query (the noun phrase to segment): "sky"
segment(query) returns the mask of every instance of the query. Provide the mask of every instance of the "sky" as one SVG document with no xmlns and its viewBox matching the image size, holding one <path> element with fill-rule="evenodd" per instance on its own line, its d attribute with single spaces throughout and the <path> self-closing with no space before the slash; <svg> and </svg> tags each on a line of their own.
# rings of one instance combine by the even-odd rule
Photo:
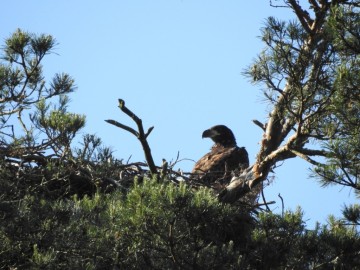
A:
<svg viewBox="0 0 360 270">
<path fill-rule="evenodd" d="M 190 172 L 195 161 L 208 152 L 212 144 L 210 140 L 201 138 L 202 132 L 212 126 L 223 123 L 233 130 L 239 146 L 245 146 L 249 153 L 250 163 L 254 163 L 263 131 L 252 123 L 253 118 L 265 123 L 270 109 L 266 102 L 259 85 L 252 85 L 243 73 L 265 46 L 258 37 L 266 19 L 270 16 L 286 20 L 295 18 L 290 9 L 270 7 L 268 0 L 239 1 L 231 0 L 115 0 L 97 1 L 93 0 L 61 1 L 38 0 L 34 1 L 2 1 L 0 41 L 2 47 L 5 41 L 17 28 L 37 34 L 50 34 L 59 42 L 53 53 L 43 61 L 45 77 L 50 79 L 55 73 L 67 72 L 76 80 L 77 91 L 70 95 L 71 101 L 69 111 L 86 115 L 87 123 L 81 134 L 95 134 L 102 139 L 104 145 L 112 147 L 117 158 L 132 162 L 145 161 L 140 143 L 132 134 L 108 124 L 103 120 L 112 119 L 133 127 L 137 126 L 118 109 L 118 98 L 124 99 L 127 106 L 143 120 L 144 128 L 155 127 L 148 139 L 155 162 L 159 166 L 163 157 L 170 162 L 176 160 L 177 154 L 183 160 L 175 167 Z M 279 193 L 283 199 L 285 209 L 295 210 L 299 206 L 303 208 L 305 220 L 310 228 L 318 221 L 325 224 L 329 213 L 340 218 L 343 205 L 356 201 L 354 194 L 350 189 L 337 186 L 323 188 L 310 176 L 310 165 L 298 158 L 286 161 L 275 170 L 274 181 L 264 191 L 266 200 L 277 202 L 269 207 L 276 212 L 281 213 L 282 206 Z"/>
</svg>

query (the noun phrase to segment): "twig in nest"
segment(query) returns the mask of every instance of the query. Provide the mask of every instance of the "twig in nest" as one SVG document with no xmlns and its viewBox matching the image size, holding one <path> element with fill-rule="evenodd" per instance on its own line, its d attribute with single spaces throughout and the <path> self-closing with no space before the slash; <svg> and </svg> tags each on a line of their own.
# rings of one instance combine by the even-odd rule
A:
<svg viewBox="0 0 360 270">
<path fill-rule="evenodd" d="M 281 200 L 282 204 L 282 216 L 284 216 L 284 202 L 283 198 L 279 192 L 278 196 Z"/>
</svg>

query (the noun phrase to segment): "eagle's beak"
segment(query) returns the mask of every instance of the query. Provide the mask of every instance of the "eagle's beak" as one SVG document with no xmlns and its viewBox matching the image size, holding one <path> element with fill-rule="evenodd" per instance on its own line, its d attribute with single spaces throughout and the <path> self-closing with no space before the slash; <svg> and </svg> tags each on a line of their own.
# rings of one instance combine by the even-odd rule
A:
<svg viewBox="0 0 360 270">
<path fill-rule="evenodd" d="M 212 129 L 207 129 L 209 130 L 205 130 L 202 134 L 202 138 L 211 138 L 215 136 L 216 135 L 218 135 L 217 132 Z"/>
</svg>

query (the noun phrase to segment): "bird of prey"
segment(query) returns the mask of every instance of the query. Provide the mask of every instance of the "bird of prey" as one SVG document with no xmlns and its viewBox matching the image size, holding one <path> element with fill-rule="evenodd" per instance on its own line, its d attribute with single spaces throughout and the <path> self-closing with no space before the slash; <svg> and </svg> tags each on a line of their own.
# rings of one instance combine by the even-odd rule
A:
<svg viewBox="0 0 360 270">
<path fill-rule="evenodd" d="M 232 131 L 224 125 L 216 125 L 203 132 L 202 138 L 211 138 L 215 143 L 212 147 L 210 152 L 205 155 L 198 161 L 196 163 L 192 171 L 192 174 L 197 176 L 201 180 L 209 184 L 212 184 L 216 182 L 224 184 L 229 183 L 233 173 L 239 173 L 249 166 L 248 154 L 245 148 L 237 146 L 235 137 Z"/>
</svg>

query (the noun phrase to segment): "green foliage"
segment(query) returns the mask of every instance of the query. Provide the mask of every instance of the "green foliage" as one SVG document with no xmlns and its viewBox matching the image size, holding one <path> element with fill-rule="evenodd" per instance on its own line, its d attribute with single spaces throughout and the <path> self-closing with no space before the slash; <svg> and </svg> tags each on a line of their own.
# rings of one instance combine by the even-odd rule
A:
<svg viewBox="0 0 360 270">
<path fill-rule="evenodd" d="M 212 264 L 220 266 L 236 262 L 235 246 L 243 246 L 244 236 L 249 234 L 242 230 L 250 225 L 239 219 L 239 210 L 228 206 L 220 205 L 208 191 L 202 190 L 195 192 L 185 185 L 177 187 L 172 184 L 159 184 L 155 181 L 148 180 L 136 185 L 125 198 L 121 192 L 108 195 L 96 194 L 92 197 L 76 198 L 57 201 L 51 201 L 28 195 L 18 202 L 18 206 L 13 206 L 12 211 L 3 209 L 1 214 L 7 218 L 1 220 L 1 233 L 4 244 L 0 253 L 1 267 L 9 266 L 22 268 L 43 267 L 50 269 L 62 269 L 70 266 L 74 268 L 107 269 L 116 264 L 122 268 L 158 268 L 201 267 Z"/>
<path fill-rule="evenodd" d="M 338 33 L 341 24 L 345 23 L 343 20 L 345 14 L 339 15 L 339 9 L 335 9 L 335 11 L 330 18 L 330 23 L 333 27 L 332 32 L 334 43 L 340 57 L 341 63 L 336 69 L 335 78 L 333 85 L 333 92 L 329 99 L 331 103 L 327 108 L 328 112 L 323 119 L 323 123 L 321 127 L 329 139 L 323 143 L 324 148 L 328 150 L 327 161 L 325 164 L 320 164 L 313 169 L 323 185 L 335 184 L 339 184 L 352 187 L 359 195 L 360 187 L 358 181 L 360 166 L 360 155 L 359 151 L 360 147 L 360 91 L 359 87 L 360 83 L 359 52 L 353 51 L 350 43 L 360 42 L 360 37 L 358 28 L 349 31 L 355 35 L 350 37 L 342 32 Z M 355 28 L 354 23 L 359 24 L 358 20 L 359 13 L 348 16 L 348 20 L 352 19 L 354 22 L 347 25 L 343 25 L 344 29 Z M 350 45 L 344 54 L 346 44 Z M 348 37 L 352 41 L 347 41 Z M 355 23 L 354 16 L 357 18 Z"/>
<path fill-rule="evenodd" d="M 122 210 L 123 215 L 118 218 L 117 222 L 120 236 L 124 240 L 117 243 L 120 251 L 119 263 L 125 268 L 135 264 L 140 268 L 144 267 L 172 269 L 185 268 L 205 268 L 212 264 L 214 268 L 235 264 L 237 257 L 233 245 L 239 249 L 246 246 L 251 226 L 251 219 L 245 212 L 230 206 L 221 205 L 208 190 L 201 189 L 195 193 L 184 184 L 177 187 L 172 184 L 158 184 L 154 181 L 147 181 L 140 185 L 136 185 L 128 195 Z"/>
<path fill-rule="evenodd" d="M 302 212 L 299 210 L 294 213 L 288 212 L 282 217 L 271 214 L 264 214 L 260 216 L 260 224 L 254 232 L 254 239 L 258 248 L 254 257 L 258 260 L 253 262 L 257 269 L 351 269 L 358 266 L 359 260 L 356 255 L 359 251 L 360 245 L 358 241 L 359 235 L 355 229 L 346 226 L 339 220 L 331 218 L 328 225 L 320 227 L 319 225 L 313 230 L 306 230 L 302 217 Z"/>
<path fill-rule="evenodd" d="M 282 269 L 312 269 L 316 267 L 320 269 L 337 268 L 355 269 L 359 262 L 360 243 L 359 234 L 354 228 L 346 226 L 341 220 L 331 219 L 328 225 L 309 230 L 305 227 L 301 210 L 294 212 L 286 212 L 283 217 L 270 213 L 261 213 L 258 217 L 252 216 L 245 209 L 219 203 L 208 189 L 195 190 L 183 183 L 179 186 L 169 183 L 159 183 L 155 180 L 144 179 L 143 183 L 136 183 L 126 196 L 120 192 L 108 194 L 97 193 L 91 197 L 86 196 L 82 198 L 75 196 L 68 199 L 52 201 L 31 195 L 26 195 L 15 203 L 6 199 L 1 201 L 0 238 L 3 244 L 0 251 L 0 268 L 10 267 L 24 269 L 34 268 L 55 269 L 112 269 L 116 267 L 122 269 Z"/>
<path fill-rule="evenodd" d="M 96 164 L 79 156 L 73 154 L 72 144 L 80 129 L 85 126 L 85 116 L 68 112 L 67 109 L 69 101 L 68 94 L 75 90 L 75 83 L 73 78 L 66 73 L 56 74 L 47 84 L 42 71 L 41 62 L 46 55 L 51 53 L 57 43 L 52 36 L 43 34 L 37 35 L 19 29 L 5 40 L 4 55 L 0 64 L 0 168 L 7 179 L 13 178 L 12 182 L 4 181 L 4 194 L 11 190 L 13 199 L 22 199 L 25 194 L 39 193 L 43 197 L 54 199 L 62 197 L 68 197 L 74 194 L 81 196 L 85 194 L 94 194 L 98 189 L 107 191 L 117 185 L 112 179 L 115 175 L 119 175 L 119 169 L 114 168 L 115 164 L 120 165 L 120 161 L 97 160 Z M 102 148 L 100 139 L 86 134 L 89 143 L 95 143 L 92 151 L 109 158 L 113 157 L 109 148 Z M 106 164 L 99 171 L 99 164 Z M 53 101 L 56 96 L 58 101 Z M 84 148 L 84 152 L 88 151 Z"/>
<path fill-rule="evenodd" d="M 47 199 L 42 199 L 39 193 L 34 193 L 38 195 L 27 195 L 18 200 L 3 200 L 1 210 L 2 218 L 0 222 L 1 230 L 1 238 L 5 240 L 0 253 L 0 267 L 4 269 L 13 267 L 23 269 L 41 268 L 48 269 L 65 269 L 70 267 L 76 269 L 86 269 L 87 265 L 93 265 L 92 261 L 97 257 L 93 255 L 95 251 L 100 255 L 107 252 L 109 246 L 109 240 L 105 232 L 106 226 L 98 229 L 95 234 L 93 227 L 105 225 L 101 223 L 93 225 L 96 220 L 103 209 L 106 202 L 106 196 L 103 203 L 97 199 L 96 195 L 93 199 L 86 197 L 81 201 L 75 198 L 71 200 L 52 201 Z M 100 260 L 99 265 L 106 268 L 107 264 Z M 80 259 L 84 256 L 84 260 Z"/>
<path fill-rule="evenodd" d="M 343 215 L 346 221 L 349 222 L 354 225 L 360 225 L 360 206 L 359 204 L 355 204 L 350 206 L 345 206 L 343 210 Z"/>
<path fill-rule="evenodd" d="M 4 55 L 0 64 L 0 106 L 1 110 L 0 115 L 0 139 L 3 145 L 7 147 L 6 155 L 19 157 L 19 150 L 24 147 L 30 147 L 33 153 L 35 152 L 53 150 L 54 154 L 58 154 L 59 149 L 50 149 L 49 144 L 54 143 L 55 139 L 53 135 L 56 133 L 56 139 L 61 138 L 63 145 L 68 148 L 68 146 L 75 135 L 84 125 L 85 117 L 79 115 L 67 113 L 65 109 L 69 100 L 66 95 L 75 90 L 74 81 L 69 75 L 64 73 L 55 75 L 51 82 L 48 85 L 43 74 L 41 62 L 46 54 L 50 54 L 56 44 L 55 40 L 52 36 L 43 34 L 37 35 L 23 31 L 19 29 L 5 40 Z M 49 105 L 46 105 L 45 100 L 49 100 L 56 96 L 60 96 L 60 108 L 52 111 L 46 119 L 44 117 Z M 39 134 L 38 126 L 36 125 L 42 121 L 44 125 L 44 132 Z M 33 114 L 43 116 L 43 119 L 37 119 Z M 31 117 L 27 118 L 23 115 L 29 115 L 30 112 Z M 29 114 L 25 114 L 26 110 Z"/>
<path fill-rule="evenodd" d="M 49 112 L 49 105 L 46 105 L 44 98 L 38 102 L 36 112 L 32 115 L 31 119 L 38 129 L 42 131 L 53 143 L 53 150 L 57 155 L 62 156 L 69 154 L 71 142 L 75 137 L 79 130 L 85 126 L 85 116 L 77 114 L 67 112 L 67 107 L 69 100 L 67 96 L 60 96 L 59 101 L 59 108 L 55 108 Z"/>
<path fill-rule="evenodd" d="M 359 6 L 351 5 L 345 5 L 343 6 L 334 6 L 331 11 L 331 13 L 328 20 L 328 24 L 334 39 L 334 45 L 336 46 L 337 50 L 346 55 L 360 53 L 360 21 Z"/>
</svg>

